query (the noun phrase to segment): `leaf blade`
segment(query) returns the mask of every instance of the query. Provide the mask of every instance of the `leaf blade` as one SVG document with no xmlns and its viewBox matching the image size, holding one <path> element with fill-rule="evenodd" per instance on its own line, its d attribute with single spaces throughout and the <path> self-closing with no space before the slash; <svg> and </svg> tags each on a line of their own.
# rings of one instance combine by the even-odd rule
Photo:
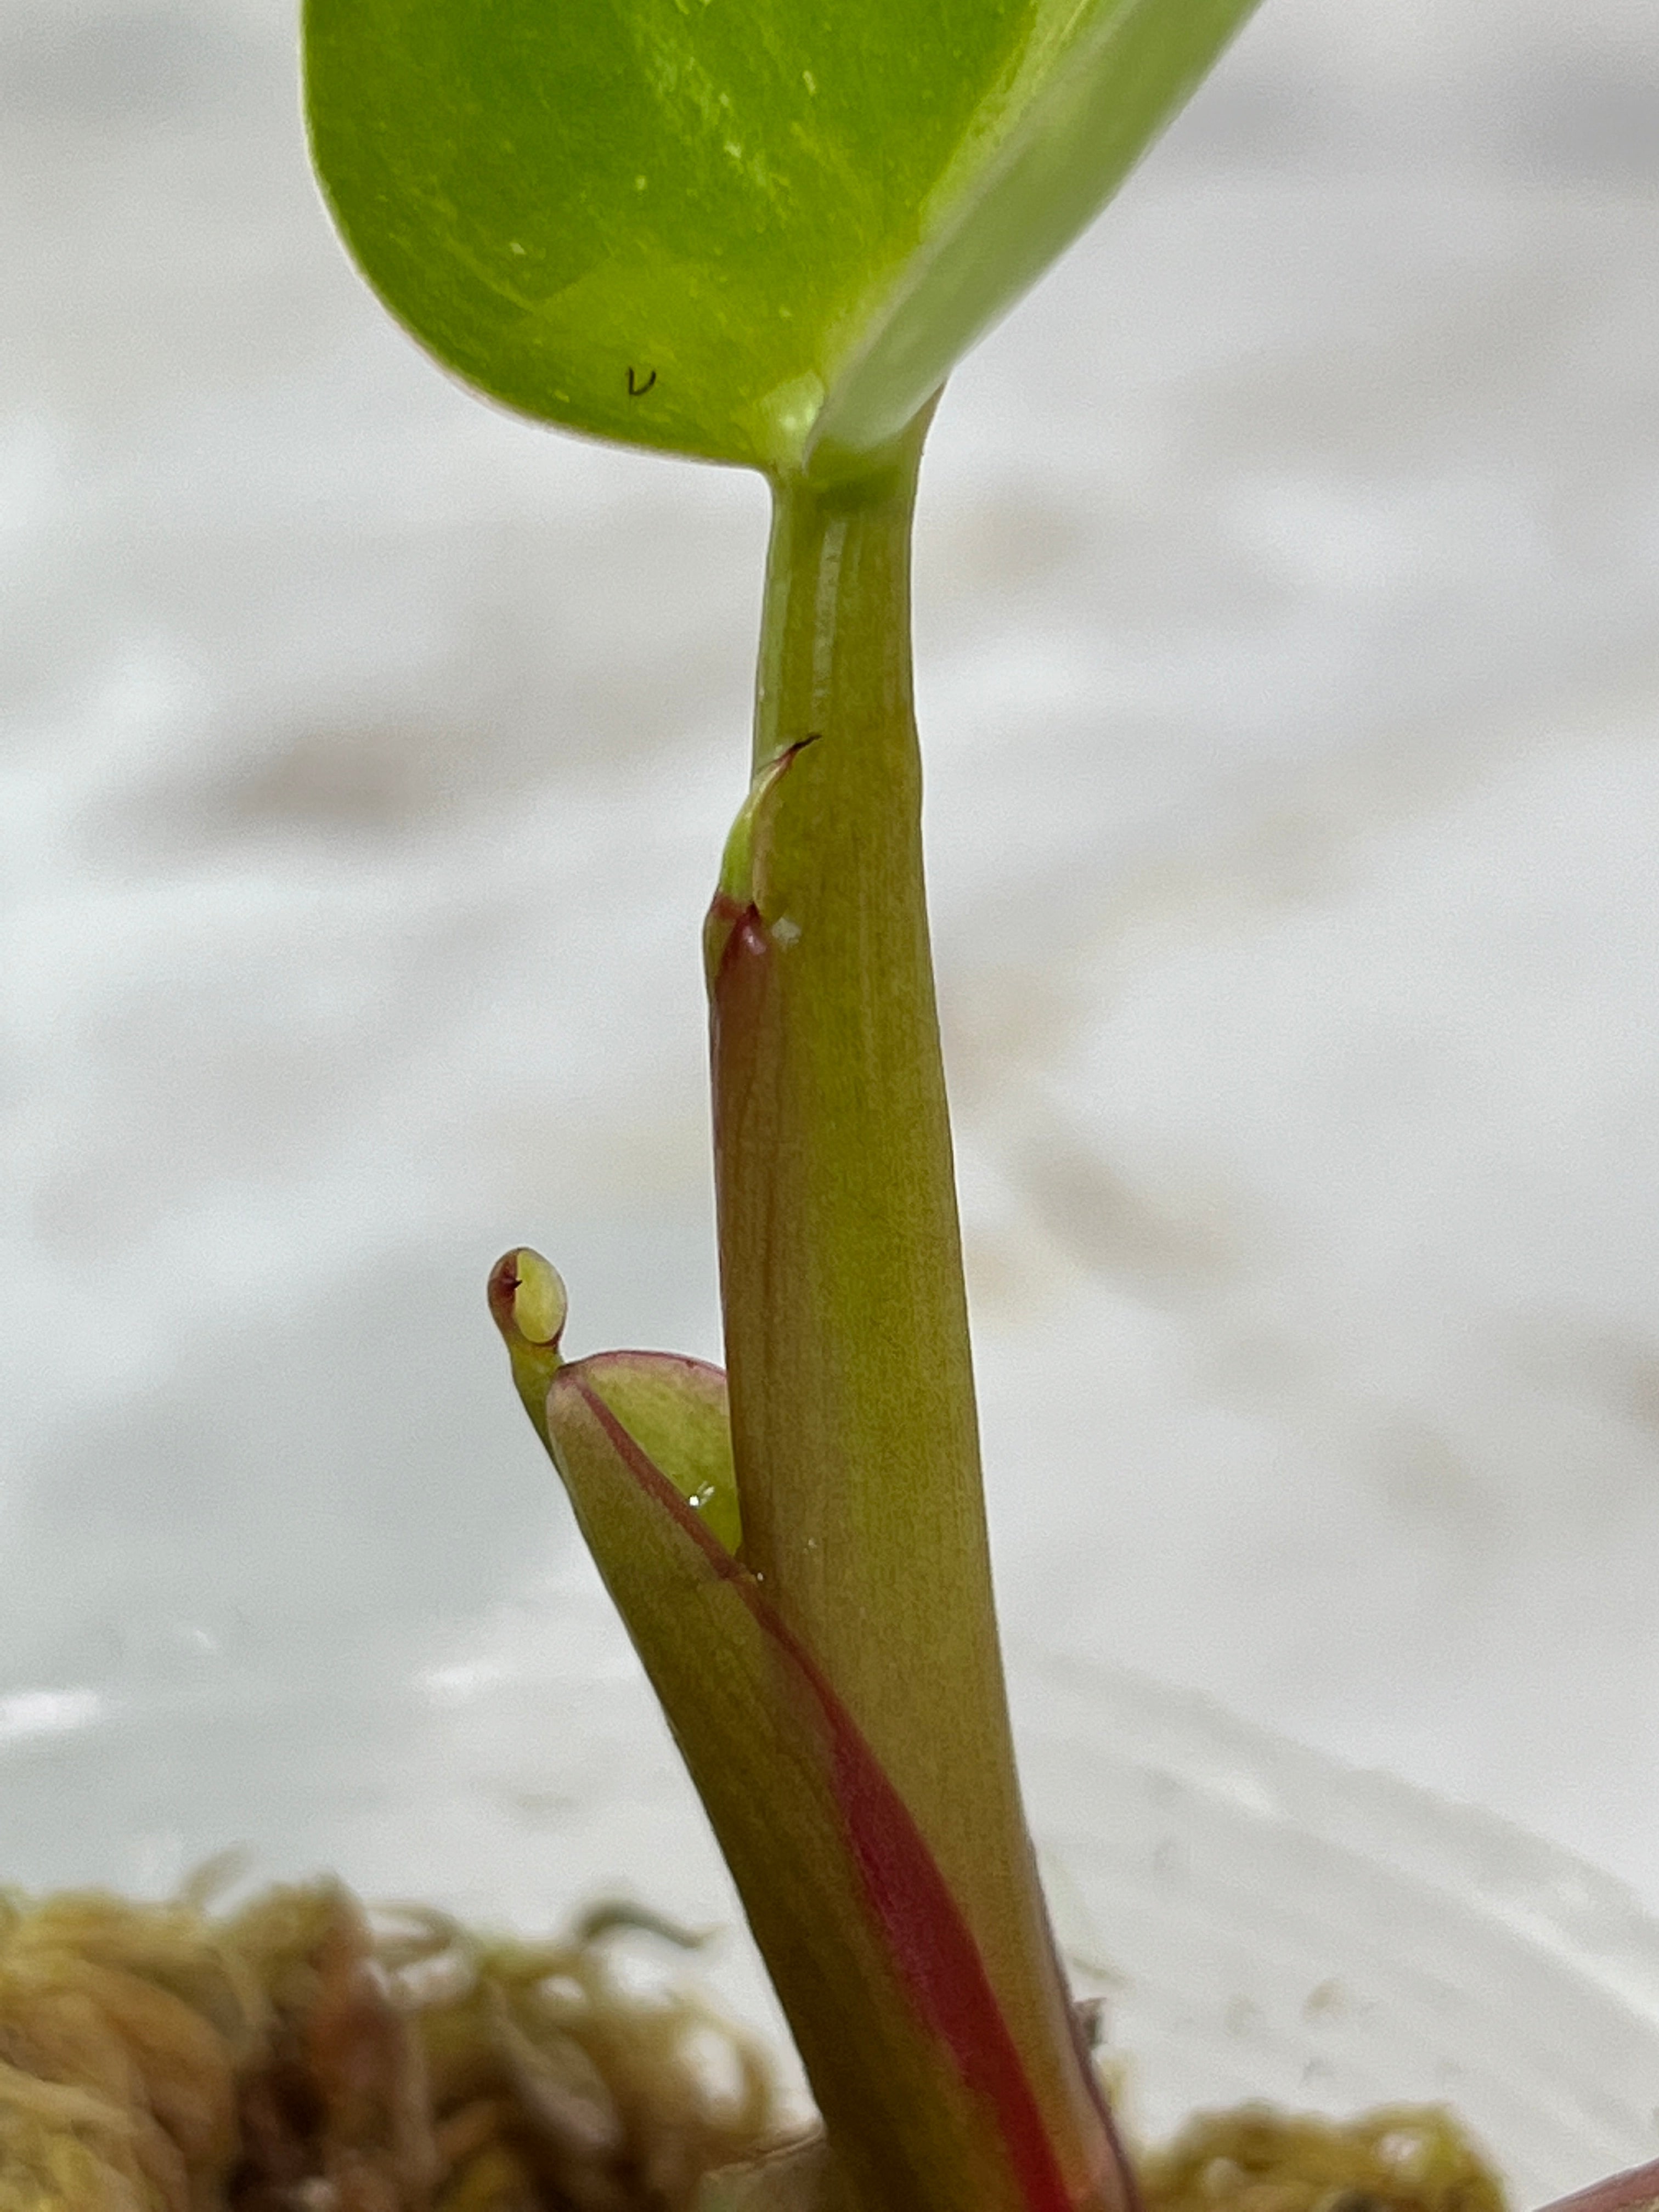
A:
<svg viewBox="0 0 1659 2212">
<path fill-rule="evenodd" d="M 810 447 L 817 453 L 873 452 L 898 434 L 965 354 L 1093 219 L 1192 92 L 1257 3 L 1247 0 L 1103 0 L 1044 69 L 1030 70 L 1030 90 L 1007 118 L 994 154 L 941 182 L 934 219 L 904 276 L 865 336 L 860 352 L 843 367 L 814 425 Z"/>
<path fill-rule="evenodd" d="M 394 315 L 447 366 L 507 405 L 586 433 L 787 474 L 810 446 L 872 451 L 927 399 L 966 343 L 1002 311 L 1094 211 L 1249 8 L 1244 0 L 306 0 L 307 104 L 315 167 L 348 247 Z"/>
<path fill-rule="evenodd" d="M 526 412 L 604 435 L 766 467 L 787 459 L 815 413 L 830 332 L 857 317 L 864 295 L 909 250 L 919 207 L 961 137 L 985 76 L 1000 69 L 1022 32 L 1029 0 L 976 0 L 952 28 L 961 64 L 952 76 L 934 66 L 939 41 L 915 39 L 911 14 L 860 1 L 738 0 L 684 11 L 672 0 L 588 0 L 553 9 L 532 0 L 307 0 L 307 103 L 316 165 L 340 228 L 365 273 L 409 329 L 471 382 Z"/>
</svg>

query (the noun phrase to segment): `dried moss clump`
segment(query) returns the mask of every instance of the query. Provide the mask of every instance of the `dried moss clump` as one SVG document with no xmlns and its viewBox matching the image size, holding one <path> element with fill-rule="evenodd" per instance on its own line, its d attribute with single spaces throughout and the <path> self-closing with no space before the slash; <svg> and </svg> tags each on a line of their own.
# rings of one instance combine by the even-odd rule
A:
<svg viewBox="0 0 1659 2212">
<path fill-rule="evenodd" d="M 685 2212 L 702 2173 L 757 2147 L 772 2124 L 770 2079 L 758 2051 L 688 1994 L 630 1990 L 618 1975 L 607 1938 L 622 1916 L 599 1916 L 565 1940 L 535 1945 L 477 1939 L 438 1913 L 412 1911 L 375 1922 L 337 1884 L 271 1891 L 233 1916 L 212 1917 L 195 1900 L 140 1906 L 96 1893 L 0 1898 L 0 2212 Z"/>
<path fill-rule="evenodd" d="M 1450 2114 L 1440 2107 L 1384 2107 L 1344 2124 L 1251 2106 L 1233 2112 L 1196 2117 L 1170 2144 L 1138 2161 L 1146 2212 L 1504 2212 L 1504 2192 L 1489 2166 Z"/>
</svg>

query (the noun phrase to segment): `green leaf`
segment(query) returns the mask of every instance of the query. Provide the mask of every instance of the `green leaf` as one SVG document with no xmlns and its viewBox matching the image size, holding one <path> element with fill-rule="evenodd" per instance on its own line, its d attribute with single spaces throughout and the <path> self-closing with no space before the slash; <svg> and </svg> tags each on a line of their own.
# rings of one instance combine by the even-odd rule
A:
<svg viewBox="0 0 1659 2212">
<path fill-rule="evenodd" d="M 835 448 L 867 454 L 915 414 L 964 349 L 1086 222 L 1210 64 L 1253 0 L 307 0 L 307 100 L 317 169 L 349 247 L 390 307 L 438 357 L 483 390 L 528 414 L 591 433 L 788 473 Z"/>
</svg>

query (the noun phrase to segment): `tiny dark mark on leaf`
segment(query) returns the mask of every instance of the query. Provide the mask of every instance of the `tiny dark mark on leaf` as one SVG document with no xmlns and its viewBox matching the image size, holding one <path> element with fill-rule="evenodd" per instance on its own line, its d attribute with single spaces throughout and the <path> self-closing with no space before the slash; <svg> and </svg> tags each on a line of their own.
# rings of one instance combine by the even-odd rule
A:
<svg viewBox="0 0 1659 2212">
<path fill-rule="evenodd" d="M 643 382 L 638 381 L 635 369 L 630 365 L 627 371 L 627 384 L 629 395 L 635 398 L 642 396 L 652 389 L 657 381 L 657 372 L 653 368 L 646 377 Z"/>
</svg>

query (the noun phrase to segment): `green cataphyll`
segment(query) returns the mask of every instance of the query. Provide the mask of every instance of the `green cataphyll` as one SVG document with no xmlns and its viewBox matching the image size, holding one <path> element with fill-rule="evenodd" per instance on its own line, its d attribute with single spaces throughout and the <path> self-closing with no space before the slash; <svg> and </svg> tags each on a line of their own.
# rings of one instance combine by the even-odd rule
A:
<svg viewBox="0 0 1659 2212">
<path fill-rule="evenodd" d="M 1059 1968 L 1018 1801 L 991 1595 L 958 1231 L 924 899 L 909 643 L 908 539 L 922 438 L 950 368 L 1096 212 L 1238 27 L 1249 0 L 307 0 L 308 114 L 317 169 L 349 248 L 394 314 L 441 361 L 484 392 L 544 422 L 763 471 L 775 496 L 761 641 L 752 782 L 721 863 L 706 936 L 726 1371 L 665 1354 L 561 1358 L 564 1286 L 535 1253 L 509 1253 L 489 1286 L 519 1389 L 653 1682 L 720 1840 L 809 2073 L 823 2131 L 804 2148 L 705 2185 L 710 2204 L 861 2212 L 1126 2212 L 1133 2191 Z"/>
</svg>

